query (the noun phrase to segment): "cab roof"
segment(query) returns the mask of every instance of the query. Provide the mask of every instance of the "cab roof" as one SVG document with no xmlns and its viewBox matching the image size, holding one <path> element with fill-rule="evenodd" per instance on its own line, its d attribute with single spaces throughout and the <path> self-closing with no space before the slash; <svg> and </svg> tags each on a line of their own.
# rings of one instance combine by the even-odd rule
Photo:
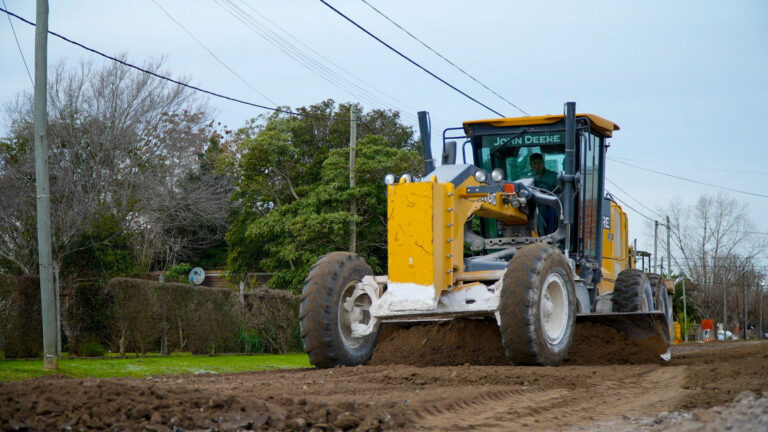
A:
<svg viewBox="0 0 768 432">
<path fill-rule="evenodd" d="M 498 127 L 508 127 L 530 125 L 539 125 L 556 123 L 564 118 L 564 115 L 548 115 L 544 116 L 535 116 L 508 118 L 502 118 L 466 121 L 462 123 L 466 134 L 469 134 L 469 128 L 474 125 L 488 125 Z M 589 119 L 593 130 L 606 137 L 612 137 L 612 132 L 620 129 L 618 125 L 602 117 L 592 114 L 577 114 L 576 117 L 585 117 Z"/>
</svg>

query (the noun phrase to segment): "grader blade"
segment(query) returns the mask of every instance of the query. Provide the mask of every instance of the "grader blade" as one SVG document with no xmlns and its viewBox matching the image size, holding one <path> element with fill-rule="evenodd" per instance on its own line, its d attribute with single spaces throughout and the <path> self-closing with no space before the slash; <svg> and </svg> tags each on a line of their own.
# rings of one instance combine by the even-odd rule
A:
<svg viewBox="0 0 768 432">
<path fill-rule="evenodd" d="M 666 361 L 670 359 L 671 345 L 670 325 L 664 312 L 634 312 L 589 314 L 577 315 L 577 322 L 590 322 L 613 328 L 628 335 L 636 340 L 639 346 L 650 352 L 659 355 Z"/>
</svg>

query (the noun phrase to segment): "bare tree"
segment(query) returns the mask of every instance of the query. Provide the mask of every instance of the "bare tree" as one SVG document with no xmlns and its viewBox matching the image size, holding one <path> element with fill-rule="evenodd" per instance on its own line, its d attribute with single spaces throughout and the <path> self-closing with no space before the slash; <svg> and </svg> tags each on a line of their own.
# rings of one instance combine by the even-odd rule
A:
<svg viewBox="0 0 768 432">
<path fill-rule="evenodd" d="M 722 317 L 724 296 L 727 304 L 727 314 L 729 321 L 743 315 L 744 288 L 747 288 L 747 296 L 754 296 L 757 284 L 765 276 L 756 265 L 757 256 L 762 252 L 765 239 L 755 233 L 757 229 L 748 214 L 746 203 L 740 202 L 728 194 L 722 192 L 715 195 L 702 195 L 693 205 L 686 205 L 681 198 L 674 198 L 663 211 L 669 214 L 672 231 L 672 255 L 675 266 L 682 270 L 690 280 L 695 281 L 695 289 L 688 292 L 689 297 L 705 316 L 713 318 Z"/>
<path fill-rule="evenodd" d="M 54 259 L 58 261 L 82 247 L 78 239 L 91 228 L 96 217 L 107 214 L 122 222 L 124 232 L 130 233 L 138 255 L 147 269 L 155 262 L 170 263 L 186 248 L 209 244 L 213 237 L 221 238 L 228 209 L 232 182 L 227 176 L 201 170 L 201 160 L 210 144 L 219 140 L 208 109 L 192 91 L 115 63 L 101 64 L 83 62 L 73 68 L 62 62 L 52 69 L 49 84 L 49 128 L 52 223 Z M 34 271 L 36 262 L 34 197 L 33 110 L 32 95 L 27 91 L 5 105 L 5 110 L 10 123 L 11 136 L 3 141 L 0 153 L 0 257 L 25 272 Z M 206 238 L 190 239 L 177 237 L 188 233 L 173 229 L 179 225 L 213 227 Z M 162 59 L 143 64 L 144 69 L 161 73 Z M 196 205 L 184 205 L 191 198 Z"/>
</svg>

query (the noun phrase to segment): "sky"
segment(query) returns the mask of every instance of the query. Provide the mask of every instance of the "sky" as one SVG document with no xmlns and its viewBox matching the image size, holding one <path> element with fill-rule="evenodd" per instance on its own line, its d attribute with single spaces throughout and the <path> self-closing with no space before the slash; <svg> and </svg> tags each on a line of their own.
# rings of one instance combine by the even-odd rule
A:
<svg viewBox="0 0 768 432">
<path fill-rule="evenodd" d="M 560 114 L 566 101 L 576 101 L 577 112 L 597 114 L 619 124 L 608 152 L 607 189 L 634 209 L 623 206 L 630 219 L 630 238 L 637 238 L 639 249 L 653 250 L 653 238 L 647 218 L 675 199 L 691 204 L 699 197 L 724 190 L 655 173 L 651 170 L 720 186 L 748 206 L 748 213 L 759 232 L 768 233 L 768 197 L 737 193 L 733 189 L 768 196 L 768 159 L 763 122 L 768 111 L 768 1 L 602 1 L 572 2 L 472 1 L 326 0 L 375 35 L 448 82 L 509 118 L 522 115 L 510 102 L 531 115 Z M 442 129 L 461 126 L 462 121 L 498 117 L 494 113 L 445 86 L 353 26 L 318 0 L 271 1 L 211 0 L 136 0 L 128 2 L 60 1 L 50 2 L 49 29 L 109 55 L 126 54 L 132 64 L 162 57 L 169 75 L 187 77 L 195 86 L 262 105 L 305 106 L 330 98 L 340 102 L 361 102 L 365 109 L 384 108 L 400 110 L 404 120 L 418 131 L 416 112 L 429 110 L 433 125 L 432 146 L 435 157 L 440 158 Z M 0 15 L 0 104 L 32 87 L 7 17 Z M 234 129 L 266 111 L 214 98 L 207 98 L 219 121 Z M 92 54 L 49 36 L 49 64 L 99 59 Z M 34 74 L 34 28 L 12 18 L 12 24 L 30 71 Z M 370 4 L 502 97 L 504 101 L 434 54 L 372 9 Z M 34 22 L 35 1 L 5 0 L 4 8 Z M 768 265 L 768 245 L 760 255 L 760 265 Z M 0 120 L 0 133 L 7 133 L 7 122 Z"/>
</svg>

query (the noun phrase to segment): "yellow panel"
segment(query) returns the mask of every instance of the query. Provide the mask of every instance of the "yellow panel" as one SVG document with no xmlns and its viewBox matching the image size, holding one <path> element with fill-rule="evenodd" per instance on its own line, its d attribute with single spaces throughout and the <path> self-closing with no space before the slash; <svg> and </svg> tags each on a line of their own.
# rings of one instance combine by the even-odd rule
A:
<svg viewBox="0 0 768 432">
<path fill-rule="evenodd" d="M 391 282 L 412 283 L 424 286 L 434 286 L 433 223 L 433 195 L 434 183 L 428 182 L 421 183 L 401 183 L 388 186 L 388 277 Z"/>
<path fill-rule="evenodd" d="M 455 227 L 454 223 L 456 211 L 454 207 L 454 188 L 452 183 L 437 183 L 437 179 L 434 175 L 431 180 L 433 187 L 434 206 L 433 213 L 433 237 L 434 267 L 435 271 L 434 284 L 437 293 L 449 288 L 453 285 L 454 269 L 452 265 L 451 247 L 454 242 Z M 458 242 L 463 246 L 463 240 Z"/>
<path fill-rule="evenodd" d="M 465 132 L 469 134 L 469 127 L 473 125 L 485 124 L 497 127 L 506 127 L 532 125 L 550 124 L 555 123 L 563 119 L 564 115 L 549 115 L 545 116 L 535 116 L 511 118 L 502 118 L 466 121 L 463 124 Z M 578 114 L 575 116 L 589 118 L 594 130 L 607 137 L 611 137 L 613 131 L 620 129 L 619 126 L 609 120 L 593 114 Z"/>
<path fill-rule="evenodd" d="M 613 285 L 619 273 L 628 267 L 628 249 L 627 220 L 626 215 L 618 204 L 612 201 L 610 203 L 610 229 L 603 229 L 603 255 L 601 264 L 602 268 L 603 279 L 598 287 L 599 294 L 604 294 L 613 291 Z"/>
</svg>

